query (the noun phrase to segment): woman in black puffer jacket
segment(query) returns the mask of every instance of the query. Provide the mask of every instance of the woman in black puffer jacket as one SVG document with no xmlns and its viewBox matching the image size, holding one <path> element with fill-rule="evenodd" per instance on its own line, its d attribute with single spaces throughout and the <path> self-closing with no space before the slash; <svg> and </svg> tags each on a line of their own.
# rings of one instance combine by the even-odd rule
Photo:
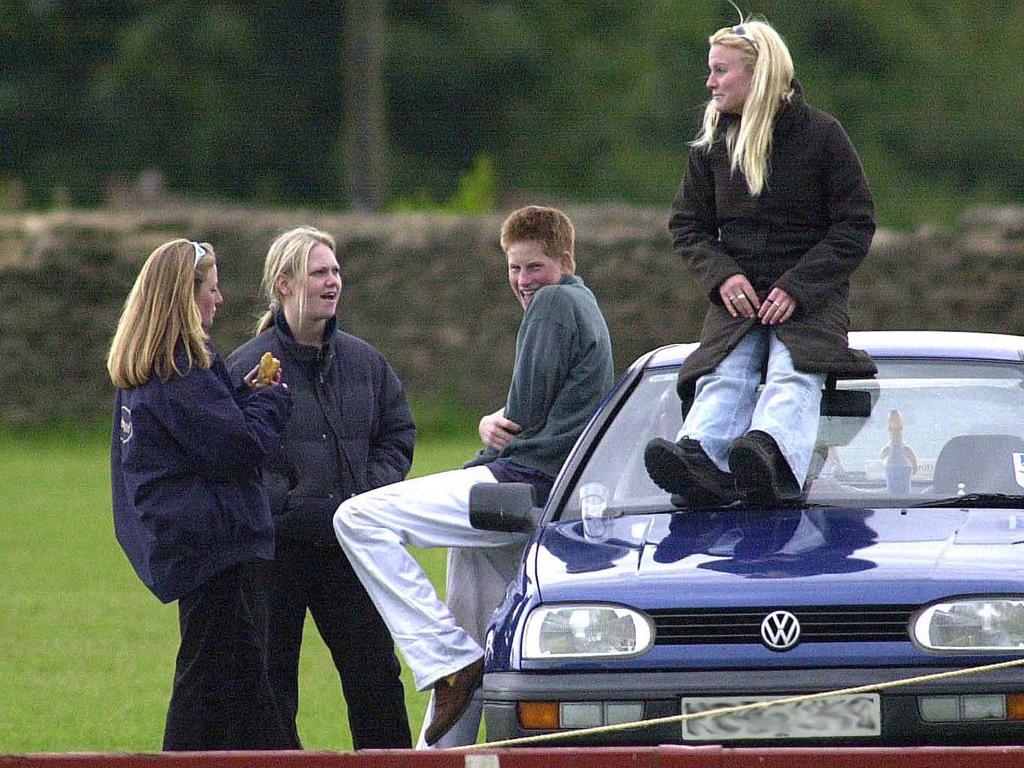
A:
<svg viewBox="0 0 1024 768">
<path fill-rule="evenodd" d="M 333 237 L 312 227 L 298 227 L 280 235 L 269 248 L 264 267 L 263 288 L 273 306 L 259 321 L 256 337 L 232 352 L 227 364 L 238 376 L 251 368 L 267 350 L 281 360 L 283 375 L 293 394 L 294 406 L 286 431 L 284 449 L 265 475 L 277 539 L 277 558 L 262 569 L 269 603 L 269 670 L 272 687 L 283 715 L 296 738 L 299 656 L 307 610 L 331 653 L 347 703 L 354 748 L 410 748 L 411 735 L 406 712 L 400 665 L 388 630 L 338 544 L 331 523 L 340 502 L 354 495 L 404 479 L 412 464 L 415 430 L 401 382 L 382 354 L 370 344 L 337 328 L 336 313 L 343 286 Z"/>
</svg>

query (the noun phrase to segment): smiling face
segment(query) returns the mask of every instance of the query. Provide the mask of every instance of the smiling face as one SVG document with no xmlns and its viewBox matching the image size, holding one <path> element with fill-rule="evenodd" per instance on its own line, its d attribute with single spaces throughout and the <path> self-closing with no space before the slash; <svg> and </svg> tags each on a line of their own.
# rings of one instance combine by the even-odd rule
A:
<svg viewBox="0 0 1024 768">
<path fill-rule="evenodd" d="M 536 291 L 545 286 L 558 284 L 563 277 L 572 274 L 574 266 L 572 254 L 568 252 L 563 253 L 561 258 L 557 261 L 547 256 L 540 244 L 534 241 L 520 241 L 510 244 L 506 250 L 508 268 L 509 284 L 525 311 Z"/>
<path fill-rule="evenodd" d="M 208 331 L 212 324 L 218 307 L 224 300 L 219 290 L 217 265 L 213 264 L 210 268 L 205 278 L 195 290 L 195 299 L 200 313 L 203 329 Z"/>
<path fill-rule="evenodd" d="M 711 45 L 708 57 L 709 75 L 705 85 L 711 91 L 712 103 L 719 113 L 741 114 L 751 85 L 752 72 L 745 68 L 745 56 L 741 50 L 719 44 Z"/>
</svg>

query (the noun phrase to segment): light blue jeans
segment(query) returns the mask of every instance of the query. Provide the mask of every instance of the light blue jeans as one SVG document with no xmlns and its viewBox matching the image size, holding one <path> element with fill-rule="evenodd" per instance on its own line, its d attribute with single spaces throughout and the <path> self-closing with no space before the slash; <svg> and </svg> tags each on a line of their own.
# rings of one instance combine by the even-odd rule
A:
<svg viewBox="0 0 1024 768">
<path fill-rule="evenodd" d="M 802 484 L 805 479 L 817 437 L 821 396 L 824 374 L 796 371 L 789 351 L 769 326 L 756 325 L 713 371 L 697 380 L 694 400 L 679 434 L 699 441 L 707 454 L 720 469 L 728 472 L 728 453 L 733 440 L 750 430 L 759 430 L 770 434 L 778 444 L 796 479 Z M 764 371 L 765 385 L 759 396 L 757 390 L 762 378 Z"/>
</svg>

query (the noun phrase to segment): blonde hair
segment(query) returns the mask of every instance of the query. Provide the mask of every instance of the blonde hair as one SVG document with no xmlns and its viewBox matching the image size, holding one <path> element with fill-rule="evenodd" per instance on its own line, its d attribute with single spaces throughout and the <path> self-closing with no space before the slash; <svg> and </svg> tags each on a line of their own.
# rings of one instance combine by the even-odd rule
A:
<svg viewBox="0 0 1024 768">
<path fill-rule="evenodd" d="M 564 253 L 570 253 L 573 271 L 575 270 L 574 251 L 574 228 L 568 216 L 558 209 L 550 207 L 532 205 L 521 208 L 511 213 L 503 223 L 500 233 L 501 248 L 507 252 L 509 246 L 516 242 L 533 241 L 539 243 L 546 256 L 556 262 L 560 262 Z"/>
<path fill-rule="evenodd" d="M 755 197 L 762 192 L 768 180 L 773 126 L 776 116 L 783 103 L 792 97 L 794 68 L 788 48 L 779 34 L 764 21 L 744 21 L 739 26 L 721 28 L 709 37 L 709 46 L 718 45 L 738 50 L 742 53 L 745 70 L 752 72 L 751 84 L 739 120 L 730 125 L 726 135 L 726 146 L 732 171 L 741 170 L 745 177 L 750 194 Z M 720 115 L 710 101 L 705 109 L 702 128 L 691 146 L 710 148 L 713 143 Z M 738 27 L 743 27 L 743 35 L 734 32 Z"/>
<path fill-rule="evenodd" d="M 205 279 L 216 260 L 213 248 L 207 243 L 200 244 L 206 253 L 197 261 L 193 242 L 177 238 L 156 248 L 144 263 L 126 300 L 108 353 L 107 369 L 114 386 L 128 388 L 145 384 L 155 375 L 164 381 L 183 375 L 195 365 L 206 369 L 212 365 L 212 356 L 207 346 L 208 336 L 202 325 L 202 319 L 195 297 L 196 291 Z M 184 372 L 178 368 L 175 358 L 175 350 L 179 342 L 183 343 L 188 366 Z"/>
<path fill-rule="evenodd" d="M 279 279 L 283 276 L 293 281 L 293 286 L 297 295 L 299 317 L 305 317 L 305 291 L 308 280 L 308 262 L 310 252 L 318 245 L 324 245 L 336 254 L 335 239 L 329 234 L 310 226 L 299 226 L 280 234 L 269 247 L 265 260 L 261 286 L 261 291 L 270 303 L 270 308 L 260 317 L 254 334 L 258 335 L 273 325 L 277 306 L 281 305 L 283 298 L 278 285 Z"/>
</svg>

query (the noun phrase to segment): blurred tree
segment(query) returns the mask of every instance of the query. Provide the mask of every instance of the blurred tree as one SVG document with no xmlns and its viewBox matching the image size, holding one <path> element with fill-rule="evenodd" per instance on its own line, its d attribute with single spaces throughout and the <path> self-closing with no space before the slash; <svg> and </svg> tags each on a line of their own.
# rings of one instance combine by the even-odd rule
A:
<svg viewBox="0 0 1024 768">
<path fill-rule="evenodd" d="M 189 0 L 174 0 L 151 5 L 117 30 L 115 53 L 92 80 L 89 101 L 97 152 L 108 174 L 132 177 L 145 168 L 159 167 L 171 187 L 209 196 L 267 203 L 315 201 L 338 205 L 344 201 L 338 168 L 330 161 L 340 128 L 341 98 L 340 65 L 340 9 L 320 2 L 264 2 L 250 8 L 229 1 L 198 4 Z"/>
<path fill-rule="evenodd" d="M 30 205 L 49 206 L 57 189 L 68 190 L 78 200 L 98 201 L 98 197 L 86 194 L 88 184 L 76 184 L 75 170 L 91 164 L 91 148 L 87 139 L 92 126 L 89 110 L 85 108 L 83 97 L 96 68 L 114 50 L 113 32 L 136 12 L 140 3 L 127 0 L 78 4 L 53 0 L 18 2 L 6 0 L 0 5 L 0 50 L 3 56 L 0 104 L 0 176 L 20 180 Z"/>
<path fill-rule="evenodd" d="M 0 87 L 0 185 L 18 182 L 31 206 L 48 206 L 65 190 L 73 203 L 99 204 L 112 181 L 129 182 L 157 170 L 173 192 L 267 204 L 375 207 L 397 199 L 454 201 L 477 158 L 487 157 L 500 202 L 534 199 L 607 200 L 668 205 L 703 108 L 708 34 L 736 20 L 729 4 L 654 0 L 284 0 L 0 0 L 0 41 L 4 75 Z M 810 101 L 840 117 L 861 153 L 885 223 L 910 226 L 924 217 L 951 216 L 967 204 L 1024 200 L 1024 114 L 1024 4 L 1016 0 L 913 0 L 891 5 L 868 0 L 760 0 L 757 7 L 786 37 Z"/>
<path fill-rule="evenodd" d="M 115 56 L 96 72 L 86 102 L 92 121 L 91 137 L 99 160 L 96 174 L 130 178 L 147 169 L 159 169 L 173 188 L 246 198 L 246 183 L 258 169 L 250 165 L 260 135 L 254 76 L 261 55 L 253 43 L 252 20 L 228 4 L 210 4 L 198 8 L 186 0 L 154 5 L 117 30 Z"/>
</svg>

